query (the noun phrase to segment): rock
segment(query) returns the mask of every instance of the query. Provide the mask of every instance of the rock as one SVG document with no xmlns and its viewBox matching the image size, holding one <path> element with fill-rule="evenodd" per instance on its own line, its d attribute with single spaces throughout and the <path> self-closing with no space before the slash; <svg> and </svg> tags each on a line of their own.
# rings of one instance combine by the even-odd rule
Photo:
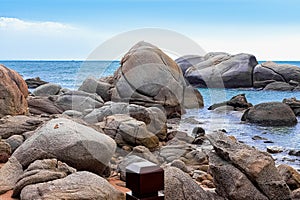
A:
<svg viewBox="0 0 300 200">
<path fill-rule="evenodd" d="M 41 118 L 31 117 L 21 115 L 19 116 L 7 116 L 1 119 L 0 120 L 0 137 L 3 137 L 1 138 L 6 139 L 12 136 L 13 135 L 20 135 L 26 132 L 35 130 L 36 129 L 43 123 L 43 120 Z"/>
<path fill-rule="evenodd" d="M 185 75 L 186 79 L 194 86 L 200 87 L 217 88 L 245 88 L 253 86 L 252 74 L 254 67 L 258 64 L 256 59 L 253 55 L 247 54 L 242 54 L 232 55 L 225 53 L 209 53 L 204 56 L 204 60 L 202 60 L 198 63 L 190 67 L 186 70 Z"/>
<path fill-rule="evenodd" d="M 268 146 L 267 148 L 267 152 L 273 154 L 279 153 L 283 152 L 283 148 L 282 147 L 272 146 Z"/>
<path fill-rule="evenodd" d="M 186 142 L 190 144 L 192 144 L 194 140 L 194 138 L 190 136 L 185 132 L 179 131 L 172 131 L 168 133 L 170 139 L 170 135 L 172 135 L 172 140 L 175 137 L 179 140 Z"/>
<path fill-rule="evenodd" d="M 300 198 L 300 188 L 298 189 L 293 191 L 292 194 L 292 200 L 299 200 Z"/>
<path fill-rule="evenodd" d="M 290 166 L 283 164 L 282 164 L 277 167 L 277 168 L 279 172 L 291 190 L 295 190 L 300 188 L 300 176 L 299 172 Z"/>
<path fill-rule="evenodd" d="M 153 163 L 158 164 L 159 164 L 159 162 L 157 158 L 149 151 L 149 149 L 143 146 L 137 146 L 132 149 L 132 150 L 127 156 L 135 155 L 140 157 Z"/>
<path fill-rule="evenodd" d="M 5 142 L 9 144 L 11 148 L 11 151 L 14 152 L 24 141 L 24 137 L 21 135 L 14 135 L 5 140 Z"/>
<path fill-rule="evenodd" d="M 130 49 L 125 55 L 121 61 L 121 67 L 115 72 L 114 79 L 115 79 L 114 84 L 115 88 L 112 89 L 112 101 L 122 101 L 145 106 L 147 107 L 157 105 L 162 105 L 166 111 L 168 117 L 171 117 L 181 115 L 184 108 L 196 108 L 203 107 L 203 100 L 201 95 L 198 90 L 196 90 L 187 84 L 184 78 L 181 70 L 175 62 L 158 48 L 146 42 L 139 42 Z"/>
<path fill-rule="evenodd" d="M 11 147 L 7 142 L 3 141 L 0 138 L 0 163 L 6 163 L 8 160 L 12 152 Z"/>
<path fill-rule="evenodd" d="M 38 159 L 55 158 L 79 170 L 87 170 L 98 174 L 103 175 L 116 148 L 115 142 L 107 136 L 98 132 L 91 128 L 65 118 L 58 118 L 49 121 L 35 132 L 35 134 L 25 141 L 13 154 L 22 165 L 23 167 L 27 167 L 29 164 Z"/>
<path fill-rule="evenodd" d="M 43 160 L 39 160 L 35 161 L 31 164 L 29 166 L 24 172 L 24 174 L 19 178 L 18 182 L 17 182 L 13 192 L 12 197 L 17 197 L 21 194 L 22 189 L 28 185 L 34 185 L 34 184 L 46 182 L 54 180 L 63 178 L 72 173 L 76 173 L 76 169 L 70 167 L 66 164 L 56 160 L 57 159 L 47 159 Z"/>
<path fill-rule="evenodd" d="M 157 136 L 149 131 L 148 131 L 145 123 L 141 121 L 139 121 L 127 115 L 121 114 L 117 114 L 109 116 L 105 119 L 103 129 L 106 134 L 115 139 L 115 140 L 119 146 L 129 145 L 130 146 L 137 146 L 141 145 L 146 147 L 151 150 L 155 149 L 159 144 L 159 140 Z"/>
<path fill-rule="evenodd" d="M 40 86 L 48 83 L 48 82 L 41 80 L 40 77 L 36 77 L 34 78 L 26 79 L 25 81 L 28 86 L 29 89 L 34 89 Z"/>
<path fill-rule="evenodd" d="M 47 97 L 43 97 L 40 96 L 36 97 L 30 97 L 26 100 L 28 100 L 29 111 L 30 113 L 35 115 L 48 114 L 48 115 L 55 114 L 59 114 L 63 113 L 64 109 L 58 105 L 55 101 L 57 100 L 57 97 L 51 96 Z"/>
<path fill-rule="evenodd" d="M 61 114 L 66 115 L 73 118 L 79 118 L 83 117 L 83 113 L 75 110 L 68 110 L 64 112 Z"/>
<path fill-rule="evenodd" d="M 106 101 L 110 101 L 111 99 L 110 89 L 114 86 L 110 84 L 105 82 L 99 81 L 92 77 L 88 77 L 82 84 L 79 88 L 78 90 L 79 90 L 90 93 L 94 93 L 98 94 L 106 103 Z"/>
<path fill-rule="evenodd" d="M 267 85 L 271 83 L 276 82 L 275 80 L 268 80 L 264 81 L 256 81 L 253 83 L 253 87 L 256 88 L 263 88 Z"/>
<path fill-rule="evenodd" d="M 251 138 L 254 140 L 262 140 L 267 141 L 269 139 L 259 136 L 256 135 Z"/>
<path fill-rule="evenodd" d="M 174 160 L 171 162 L 171 166 L 174 167 L 175 167 L 183 171 L 183 172 L 188 173 L 188 170 L 186 165 L 183 161 L 179 160 Z"/>
<path fill-rule="evenodd" d="M 28 95 L 28 90 L 27 86 L 25 82 L 19 74 L 13 70 L 8 69 L 8 68 L 3 65 L 0 65 L 0 118 L 1 118 L 6 115 L 20 115 L 28 113 L 28 107 L 26 99 Z"/>
<path fill-rule="evenodd" d="M 194 127 L 192 131 L 192 134 L 195 138 L 205 136 L 205 130 L 201 127 Z"/>
<path fill-rule="evenodd" d="M 292 91 L 294 88 L 294 86 L 293 86 L 288 83 L 283 82 L 279 82 L 275 81 L 277 82 L 273 82 L 269 84 L 264 87 L 264 90 L 270 90 L 285 91 Z"/>
<path fill-rule="evenodd" d="M 61 86 L 57 84 L 51 83 L 46 83 L 48 84 L 44 84 L 38 87 L 33 91 L 33 95 L 38 96 L 44 96 L 57 95 L 59 92 L 61 88 Z"/>
<path fill-rule="evenodd" d="M 246 98 L 245 95 L 245 94 L 240 94 L 233 97 L 228 101 L 227 101 L 220 103 L 214 104 L 207 109 L 210 110 L 214 110 L 221 107 L 226 106 L 229 106 L 233 108 L 233 110 L 235 110 L 239 111 L 247 109 L 253 106 L 250 102 L 249 104 Z M 231 109 L 227 109 L 225 110 L 229 110 Z M 229 107 L 225 107 L 227 108 Z"/>
<path fill-rule="evenodd" d="M 256 66 L 253 72 L 253 79 L 254 83 L 258 81 L 270 81 L 274 80 L 276 81 L 289 83 L 292 80 L 298 82 L 300 82 L 300 70 L 298 66 L 296 66 L 285 64 L 279 64 L 272 62 L 266 62 Z M 263 87 L 265 86 L 267 85 L 263 85 Z"/>
<path fill-rule="evenodd" d="M 296 116 L 299 116 L 300 114 L 300 101 L 298 100 L 294 97 L 292 98 L 286 99 L 285 98 L 282 102 L 288 105 L 293 111 Z"/>
<path fill-rule="evenodd" d="M 206 59 L 202 56 L 194 55 L 188 55 L 180 57 L 179 58 L 175 60 L 175 61 L 181 69 L 183 73 L 184 75 L 186 71 L 186 70 L 191 67 L 192 67 L 205 60 Z"/>
<path fill-rule="evenodd" d="M 165 169 L 164 167 L 165 176 L 164 174 L 165 182 L 165 189 L 164 191 L 166 200 L 197 200 L 201 199 L 210 200 L 218 200 L 225 199 L 215 194 L 211 193 L 202 189 L 190 176 L 179 169 L 174 167 L 166 167 Z"/>
<path fill-rule="evenodd" d="M 118 190 L 108 183 L 105 179 L 90 172 L 83 171 L 74 173 L 64 178 L 51 181 L 45 183 L 41 183 L 27 186 L 22 190 L 21 195 L 21 200 L 44 199 L 62 200 L 65 199 L 79 200 L 86 199 L 98 199 L 121 200 L 125 200 L 124 194 Z"/>
<path fill-rule="evenodd" d="M 64 111 L 69 110 L 75 110 L 81 112 L 82 112 L 87 109 L 92 109 L 102 107 L 104 102 L 100 96 L 96 94 L 92 94 L 82 91 L 69 91 L 71 92 L 67 92 L 59 96 L 57 100 L 56 99 L 56 104 L 60 106 Z"/>
<path fill-rule="evenodd" d="M 129 155 L 125 157 L 118 165 L 118 172 L 120 172 L 120 178 L 121 180 L 126 181 L 126 167 L 133 163 L 143 162 L 147 161 L 147 160 L 139 156 L 135 155 Z"/>
<path fill-rule="evenodd" d="M 293 86 L 295 87 L 299 86 L 299 82 L 292 80 L 291 79 L 288 83 Z"/>
<path fill-rule="evenodd" d="M 272 126 L 292 126 L 296 124 L 297 123 L 297 119 L 295 115 L 290 107 L 283 103 L 277 102 L 270 102 L 266 103 L 261 103 L 253 107 L 246 110 L 243 115 L 241 119 L 243 121 L 254 123 L 261 125 Z"/>
<path fill-rule="evenodd" d="M 273 159 L 268 153 L 259 151 L 247 145 L 233 140 L 228 137 L 222 132 L 212 132 L 206 136 L 212 144 L 217 155 L 224 160 L 231 163 L 235 167 L 245 174 L 252 183 L 266 196 L 270 199 L 276 199 L 281 200 L 286 199 L 290 199 L 290 191 L 287 185 L 279 173 L 276 167 Z"/>
<path fill-rule="evenodd" d="M 214 153 L 210 153 L 209 158 L 210 162 L 209 163 L 210 170 L 213 176 L 215 187 L 216 185 L 216 191 L 219 195 L 228 199 L 237 200 L 245 199 L 254 200 L 268 200 L 268 198 L 256 188 L 254 184 L 249 180 L 245 174 L 237 168 L 228 162 L 223 160 Z"/>
<path fill-rule="evenodd" d="M 7 163 L 3 164 L 5 165 L 0 168 L 0 194 L 2 194 L 14 188 L 16 183 L 21 175 L 23 174 L 23 168 L 22 166 L 15 157 L 10 157 Z"/>
<path fill-rule="evenodd" d="M 300 156 L 300 150 L 291 150 L 287 153 L 290 155 L 296 156 Z"/>
</svg>

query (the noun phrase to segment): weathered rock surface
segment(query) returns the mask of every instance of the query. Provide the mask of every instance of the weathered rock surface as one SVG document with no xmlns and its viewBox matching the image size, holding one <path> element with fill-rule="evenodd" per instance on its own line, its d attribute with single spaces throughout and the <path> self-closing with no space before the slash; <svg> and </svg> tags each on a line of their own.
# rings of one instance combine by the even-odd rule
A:
<svg viewBox="0 0 300 200">
<path fill-rule="evenodd" d="M 208 110 L 215 110 L 217 108 L 224 106 L 229 106 L 233 107 L 233 110 L 235 110 L 239 111 L 247 109 L 253 106 L 252 105 L 252 104 L 248 102 L 245 96 L 245 94 L 240 94 L 233 97 L 228 101 L 227 101 L 220 103 L 214 104 L 209 107 Z"/>
<path fill-rule="evenodd" d="M 33 89 L 37 88 L 38 87 L 47 83 L 48 83 L 48 82 L 41 80 L 40 77 L 36 77 L 34 78 L 30 78 L 25 80 L 25 81 L 28 86 L 28 88 Z"/>
<path fill-rule="evenodd" d="M 129 50 L 129 52 L 122 58 L 120 68 L 116 71 L 114 77 L 115 81 L 114 86 L 116 87 L 112 89 L 112 101 L 123 101 L 145 106 L 162 105 L 165 109 L 168 117 L 181 115 L 184 108 L 196 108 L 203 107 L 203 100 L 201 94 L 193 88 L 187 85 L 181 70 L 175 62 L 158 48 L 146 42 L 139 42 Z"/>
<path fill-rule="evenodd" d="M 106 117 L 116 114 L 126 114 L 134 118 L 139 121 L 141 121 L 145 123 L 148 131 L 155 134 L 158 138 L 162 140 L 166 138 L 167 132 L 167 128 L 166 124 L 167 120 L 164 112 L 160 109 L 155 107 L 151 107 L 147 108 L 142 106 L 132 104 L 107 102 L 103 107 L 96 109 L 95 109 L 84 117 L 84 120 L 90 123 L 94 123 L 103 121 Z"/>
<path fill-rule="evenodd" d="M 0 64 L 0 118 L 6 115 L 15 115 L 24 114 L 28 113 L 28 107 L 26 99 L 28 95 L 28 90 L 27 86 L 25 82 L 19 74 L 13 70 L 8 69 L 8 68 L 3 65 Z"/>
<path fill-rule="evenodd" d="M 12 152 L 11 147 L 7 142 L 3 141 L 0 138 L 0 163 L 6 163 L 8 160 Z"/>
<path fill-rule="evenodd" d="M 74 173 L 64 178 L 48 182 L 31 185 L 24 187 L 21 193 L 21 200 L 43 199 L 56 200 L 70 199 L 74 200 L 93 199 L 98 199 L 121 200 L 125 200 L 124 194 L 116 189 L 111 185 L 103 178 L 92 173 L 84 171 Z"/>
<path fill-rule="evenodd" d="M 175 61 L 181 69 L 184 75 L 185 75 L 185 73 L 187 69 L 196 65 L 201 62 L 205 61 L 205 58 L 203 56 L 195 55 L 185 55 L 187 56 L 183 56 L 175 60 Z"/>
<path fill-rule="evenodd" d="M 287 185 L 278 171 L 276 167 L 273 159 L 268 153 L 259 151 L 251 147 L 233 140 L 228 137 L 222 132 L 214 132 L 207 135 L 208 138 L 212 145 L 213 145 L 217 155 L 225 161 L 230 162 L 232 166 L 236 168 L 246 175 L 247 177 L 257 189 L 270 199 L 275 199 L 282 200 L 291 198 L 291 193 Z"/>
<path fill-rule="evenodd" d="M 38 87 L 33 91 L 33 95 L 38 96 L 44 96 L 57 95 L 59 92 L 61 88 L 61 86 L 57 84 L 51 83 L 46 83 L 48 84 L 44 84 Z"/>
<path fill-rule="evenodd" d="M 285 64 L 279 64 L 272 62 L 266 62 L 256 66 L 253 72 L 253 79 L 254 83 L 257 82 L 265 82 L 266 84 L 260 86 L 264 87 L 267 85 L 268 81 L 276 81 L 288 83 L 292 81 L 300 82 L 300 68 L 296 66 Z"/>
<path fill-rule="evenodd" d="M 297 119 L 294 113 L 291 108 L 287 105 L 283 103 L 277 102 L 269 102 L 267 103 L 261 103 L 245 111 L 241 119 L 243 121 L 254 123 L 261 125 L 272 126 L 292 126 L 296 124 L 297 123 Z"/>
<path fill-rule="evenodd" d="M 39 97 L 30 97 L 27 99 L 30 113 L 35 115 L 48 114 L 48 115 L 55 114 L 59 114 L 63 113 L 64 109 L 55 102 L 56 101 L 58 97 L 57 96 L 53 96 L 45 97 L 37 96 Z"/>
<path fill-rule="evenodd" d="M 264 89 L 265 90 L 269 90 L 284 91 L 292 91 L 294 88 L 294 86 L 290 85 L 291 84 L 284 82 L 280 82 L 277 81 L 270 83 L 265 86 Z"/>
<path fill-rule="evenodd" d="M 14 152 L 24 141 L 24 137 L 21 135 L 14 135 L 5 140 L 5 142 L 9 144 L 11 148 L 11 151 Z"/>
<path fill-rule="evenodd" d="M 244 199 L 255 200 L 269 200 L 266 196 L 260 192 L 258 188 L 256 188 L 243 172 L 238 169 L 227 161 L 223 160 L 214 153 L 210 153 L 209 156 L 209 164 L 210 170 L 213 175 L 214 181 L 216 188 L 216 192 L 221 196 L 234 200 L 240 200 Z"/>
<path fill-rule="evenodd" d="M 0 169 L 0 194 L 2 194 L 14 188 L 16 183 L 21 175 L 23 174 L 23 168 L 22 166 L 15 157 L 10 157 L 10 158 L 6 164 Z"/>
<path fill-rule="evenodd" d="M 300 101 L 298 100 L 294 97 L 293 98 L 285 99 L 284 98 L 283 103 L 287 104 L 293 111 L 296 116 L 299 116 L 300 114 Z"/>
<path fill-rule="evenodd" d="M 153 133 L 147 130 L 146 124 L 144 122 L 140 121 L 137 120 L 127 115 L 121 114 L 117 114 L 106 117 L 104 122 L 102 124 L 104 132 L 111 137 L 115 139 L 116 143 L 121 147 L 125 145 L 132 146 L 137 146 L 141 145 L 146 147 L 152 150 L 156 148 L 159 144 L 159 138 Z"/>
<path fill-rule="evenodd" d="M 201 199 L 210 200 L 220 200 L 224 199 L 216 194 L 208 191 L 204 191 L 190 176 L 179 169 L 174 167 L 166 167 L 165 169 L 164 167 L 165 175 L 165 191 L 164 189 L 165 195 L 165 199 L 168 200 L 197 200 Z"/>
<path fill-rule="evenodd" d="M 87 109 L 92 109 L 102 107 L 104 102 L 100 96 L 96 94 L 92 94 L 82 91 L 69 91 L 59 96 L 56 101 L 55 101 L 57 105 L 61 107 L 64 111 L 69 110 L 74 110 L 82 112 Z"/>
<path fill-rule="evenodd" d="M 47 159 L 43 160 L 39 160 L 35 161 L 29 165 L 29 166 L 18 180 L 14 189 L 12 197 L 18 197 L 20 194 L 23 188 L 27 186 L 27 185 L 31 185 L 50 181 L 63 178 L 72 173 L 76 173 L 76 169 L 70 167 L 66 164 L 59 161 L 55 159 Z"/>
<path fill-rule="evenodd" d="M 185 72 L 185 77 L 192 85 L 200 87 L 219 88 L 236 88 L 243 87 L 245 88 L 253 86 L 252 74 L 254 67 L 258 64 L 256 59 L 253 55 L 247 54 L 242 54 L 232 55 L 225 53 L 209 53 L 204 56 L 203 59 L 198 59 L 199 62 L 188 68 Z"/>
<path fill-rule="evenodd" d="M 7 116 L 1 119 L 0 120 L 0 137 L 3 137 L 1 138 L 6 139 L 12 136 L 13 135 L 20 135 L 26 132 L 35 130 L 36 129 L 43 123 L 43 120 L 40 118 L 24 116 L 25 115 L 20 115 L 18 116 Z"/>
<path fill-rule="evenodd" d="M 300 188 L 300 176 L 299 172 L 290 166 L 283 164 L 282 164 L 277 167 L 279 172 L 291 190 L 295 190 L 299 188 Z"/>
<path fill-rule="evenodd" d="M 105 102 L 111 100 L 111 96 L 110 89 L 114 86 L 108 83 L 104 82 L 103 82 L 92 77 L 89 77 L 83 82 L 79 89 L 79 90 L 84 91 L 90 93 L 95 93 L 99 95 Z"/>
<path fill-rule="evenodd" d="M 25 141 L 13 154 L 22 165 L 23 167 L 27 167 L 29 164 L 38 159 L 55 158 L 79 170 L 87 170 L 98 174 L 103 175 L 116 148 L 115 142 L 107 136 L 98 132 L 93 129 L 80 124 L 65 118 L 58 118 L 50 121 L 36 131 L 35 134 Z"/>
</svg>

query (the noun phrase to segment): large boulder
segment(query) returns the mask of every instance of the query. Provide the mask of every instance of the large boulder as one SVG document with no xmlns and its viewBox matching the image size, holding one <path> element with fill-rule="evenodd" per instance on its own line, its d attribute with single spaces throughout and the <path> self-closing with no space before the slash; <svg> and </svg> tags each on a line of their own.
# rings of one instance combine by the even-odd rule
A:
<svg viewBox="0 0 300 200">
<path fill-rule="evenodd" d="M 291 108 L 287 105 L 283 103 L 279 102 L 270 102 L 266 103 L 261 103 L 252 107 L 245 111 L 241 119 L 243 121 L 254 123 L 261 125 L 270 126 L 292 126 L 296 124 L 297 123 L 297 119 L 294 113 Z"/>
<path fill-rule="evenodd" d="M 0 118 L 6 115 L 15 115 L 24 114 L 28 113 L 28 107 L 26 99 L 28 95 L 28 89 L 26 83 L 18 73 L 14 71 L 9 69 L 3 65 L 0 65 Z"/>
<path fill-rule="evenodd" d="M 272 62 L 266 62 L 256 66 L 253 72 L 253 81 L 255 85 L 257 83 L 255 82 L 266 83 L 259 85 L 263 87 L 267 85 L 268 81 L 276 81 L 290 83 L 288 82 L 293 81 L 300 82 L 300 68 L 297 66 L 295 66 L 287 64 L 279 64 Z"/>
<path fill-rule="evenodd" d="M 191 67 L 194 66 L 199 63 L 205 60 L 206 59 L 202 56 L 196 55 L 186 55 L 184 56 L 183 56 L 175 60 L 175 61 L 181 69 L 184 75 L 185 75 L 186 70 Z"/>
<path fill-rule="evenodd" d="M 103 82 L 92 77 L 90 77 L 86 79 L 79 88 L 79 90 L 84 91 L 90 93 L 95 93 L 102 97 L 103 100 L 106 101 L 110 101 L 111 99 L 110 89 L 114 86 L 108 83 L 104 82 Z"/>
<path fill-rule="evenodd" d="M 299 116 L 300 114 L 300 100 L 298 100 L 294 97 L 292 98 L 286 99 L 285 98 L 282 102 L 288 105 L 293 111 L 296 116 Z"/>
<path fill-rule="evenodd" d="M 14 135 L 22 135 L 23 133 L 35 130 L 41 125 L 45 119 L 45 118 L 30 117 L 28 116 L 21 115 L 17 116 L 7 116 L 0 119 L 0 137 L 3 137 L 1 138 L 6 139 Z"/>
<path fill-rule="evenodd" d="M 104 176 L 105 171 L 109 164 L 110 160 L 116 149 L 116 143 L 109 137 L 104 134 L 98 132 L 93 129 L 75 122 L 71 120 L 63 118 L 58 118 L 50 121 L 36 131 L 35 134 L 28 139 L 14 152 L 12 156 L 16 157 L 23 167 L 26 167 L 35 160 L 49 158 L 56 158 L 79 170 L 87 170 Z"/>
<path fill-rule="evenodd" d="M 38 87 L 33 91 L 33 95 L 38 96 L 44 96 L 57 95 L 59 92 L 61 88 L 61 86 L 57 84 L 51 83 L 46 83 L 48 84 L 44 84 Z"/>
<path fill-rule="evenodd" d="M 254 148 L 247 145 L 231 139 L 231 138 L 225 135 L 225 133 L 219 131 L 208 134 L 207 133 L 207 137 L 213 146 L 216 153 L 221 159 L 229 163 L 236 168 L 246 176 L 258 190 L 262 192 L 268 199 L 281 200 L 286 200 L 290 199 L 291 192 L 288 186 L 276 168 L 275 163 L 271 155 L 265 152 L 259 151 Z M 252 187 L 252 194 L 259 195 L 256 190 Z M 228 194 L 229 191 L 227 189 L 223 191 Z M 219 161 L 215 161 L 212 163 L 220 163 Z M 218 172 L 215 176 L 221 176 Z M 219 180 L 227 182 L 227 179 Z M 247 184 L 248 183 L 244 182 L 240 185 Z M 216 167 L 221 171 L 222 168 Z M 241 176 L 241 180 L 243 179 Z M 219 182 L 217 185 L 221 183 Z"/>
<path fill-rule="evenodd" d="M 55 102 L 55 103 L 65 111 L 66 110 L 74 110 L 82 112 L 87 109 L 91 109 L 98 108 L 102 106 L 103 106 L 104 101 L 103 100 L 100 96 L 96 94 L 92 94 L 82 91 L 69 91 L 59 96 Z"/>
<path fill-rule="evenodd" d="M 206 191 L 199 186 L 189 175 L 185 173 L 181 170 L 175 167 L 166 167 L 165 169 L 164 167 L 165 188 L 164 192 L 166 200 L 197 200 L 201 199 L 210 200 L 222 200 L 225 199 L 212 192 Z"/>
<path fill-rule="evenodd" d="M 34 77 L 36 78 L 30 78 L 25 80 L 25 81 L 28 86 L 28 88 L 33 89 L 34 89 L 40 86 L 49 83 L 40 79 L 42 78 L 38 77 Z"/>
<path fill-rule="evenodd" d="M 116 71 L 114 76 L 115 82 L 115 88 L 112 89 L 112 101 L 123 101 L 146 106 L 161 105 L 165 108 L 166 112 L 169 117 L 181 115 L 184 108 L 194 108 L 203 107 L 203 100 L 199 91 L 195 90 L 186 83 L 181 70 L 175 62 L 158 48 L 146 42 L 139 42 L 130 49 L 122 59 L 120 68 Z"/>
<path fill-rule="evenodd" d="M 253 86 L 252 73 L 255 67 L 258 63 L 254 55 L 246 54 L 242 54 L 232 55 L 225 53 L 209 53 L 202 59 L 197 59 L 200 61 L 198 63 L 194 64 L 185 71 L 185 77 L 192 85 L 200 87 L 217 88 L 238 88 L 242 87 L 245 88 Z"/>
<path fill-rule="evenodd" d="M 284 91 L 292 91 L 294 88 L 294 86 L 290 85 L 291 84 L 284 82 L 280 82 L 277 81 L 270 83 L 265 86 L 264 89 L 265 90 L 269 90 Z"/>
<path fill-rule="evenodd" d="M 58 97 L 56 96 L 47 96 L 49 97 L 43 96 L 40 96 L 36 97 L 30 97 L 26 100 L 28 100 L 29 111 L 30 113 L 35 115 L 46 114 L 50 115 L 53 114 L 59 114 L 63 113 L 64 109 L 55 102 L 56 101 Z"/>
<path fill-rule="evenodd" d="M 220 103 L 214 104 L 209 107 L 208 110 L 214 110 L 221 107 L 228 106 L 232 107 L 232 111 L 233 110 L 239 111 L 247 109 L 253 106 L 252 105 L 252 104 L 248 102 L 245 96 L 245 94 L 240 94 L 233 97 L 228 101 L 227 101 Z"/>
<path fill-rule="evenodd" d="M 113 187 L 110 183 L 103 178 L 92 173 L 84 171 L 74 173 L 64 178 L 51 181 L 43 183 L 34 184 L 24 187 L 21 193 L 21 200 L 43 199 L 56 200 L 72 199 L 72 200 L 95 199 L 99 199 L 120 200 L 125 200 L 124 194 L 118 190 Z"/>
</svg>

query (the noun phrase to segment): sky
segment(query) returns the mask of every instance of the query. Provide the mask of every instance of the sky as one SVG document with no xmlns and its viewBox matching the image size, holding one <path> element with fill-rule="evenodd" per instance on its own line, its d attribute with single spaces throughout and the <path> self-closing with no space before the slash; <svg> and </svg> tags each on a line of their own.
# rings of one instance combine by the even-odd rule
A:
<svg viewBox="0 0 300 200">
<path fill-rule="evenodd" d="M 242 53 L 249 53 L 255 55 L 258 60 L 300 60 L 300 1 L 294 0 L 191 0 L 184 1 L 160 0 L 113 0 L 107 1 L 93 0 L 0 0 L 0 60 L 84 60 L 98 47 L 115 36 L 134 30 L 147 28 L 166 29 L 182 35 L 190 39 L 203 48 L 205 52 L 220 51 L 233 54 Z M 118 48 L 118 44 L 114 44 L 114 48 Z M 108 55 L 107 59 L 111 59 Z"/>
</svg>

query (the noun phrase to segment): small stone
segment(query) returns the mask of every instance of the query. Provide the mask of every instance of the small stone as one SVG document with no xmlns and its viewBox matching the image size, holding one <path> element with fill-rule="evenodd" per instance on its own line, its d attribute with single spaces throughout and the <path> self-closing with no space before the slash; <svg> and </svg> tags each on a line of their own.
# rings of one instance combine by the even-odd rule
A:
<svg viewBox="0 0 300 200">
<path fill-rule="evenodd" d="M 283 152 L 283 148 L 282 147 L 272 146 L 268 146 L 267 148 L 267 152 L 273 154 L 279 153 Z"/>
<path fill-rule="evenodd" d="M 259 136 L 255 135 L 257 136 L 253 136 L 252 139 L 255 140 L 267 140 L 269 139 Z"/>
<path fill-rule="evenodd" d="M 205 180 L 200 183 L 202 184 L 200 185 L 205 186 L 209 188 L 215 188 L 215 186 L 213 182 L 209 180 Z"/>
<path fill-rule="evenodd" d="M 196 138 L 202 136 L 206 135 L 205 134 L 205 130 L 201 127 L 195 127 L 192 132 L 192 135 Z"/>
</svg>

